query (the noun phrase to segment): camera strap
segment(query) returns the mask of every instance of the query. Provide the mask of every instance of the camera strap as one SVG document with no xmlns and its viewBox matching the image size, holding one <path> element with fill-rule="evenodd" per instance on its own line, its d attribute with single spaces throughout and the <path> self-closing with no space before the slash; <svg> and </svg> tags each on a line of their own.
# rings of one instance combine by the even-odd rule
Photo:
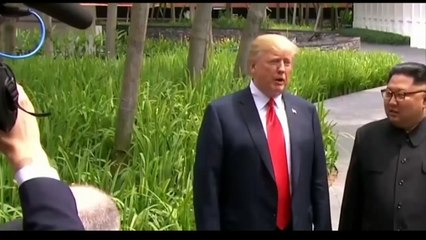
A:
<svg viewBox="0 0 426 240">
<path fill-rule="evenodd" d="M 18 108 L 27 113 L 34 116 L 39 117 L 49 116 L 51 113 L 32 113 L 22 108 L 19 104 L 19 95 L 16 82 L 14 73 L 11 69 L 6 63 L 0 62 L 0 130 L 6 132 L 10 131 L 15 124 L 18 112 Z"/>
</svg>

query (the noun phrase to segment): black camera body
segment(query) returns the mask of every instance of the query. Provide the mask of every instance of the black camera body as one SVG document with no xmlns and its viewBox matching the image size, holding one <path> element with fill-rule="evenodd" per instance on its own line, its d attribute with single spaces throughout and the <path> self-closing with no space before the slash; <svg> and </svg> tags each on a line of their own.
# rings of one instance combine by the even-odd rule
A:
<svg viewBox="0 0 426 240">
<path fill-rule="evenodd" d="M 9 132 L 15 124 L 17 117 L 19 104 L 18 103 L 19 94 L 18 93 L 17 86 L 14 74 L 10 67 L 7 64 L 0 62 L 0 130 L 5 132 Z"/>
</svg>

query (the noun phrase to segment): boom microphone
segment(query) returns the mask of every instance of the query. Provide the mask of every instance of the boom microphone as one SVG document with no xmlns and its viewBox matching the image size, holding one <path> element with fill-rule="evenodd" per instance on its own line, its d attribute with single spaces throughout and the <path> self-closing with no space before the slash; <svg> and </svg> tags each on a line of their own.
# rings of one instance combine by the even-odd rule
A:
<svg viewBox="0 0 426 240">
<path fill-rule="evenodd" d="M 86 29 L 91 26 L 93 21 L 93 17 L 90 12 L 85 9 L 77 3 L 23 3 L 29 7 L 42 12 L 66 24 L 79 29 Z"/>
</svg>

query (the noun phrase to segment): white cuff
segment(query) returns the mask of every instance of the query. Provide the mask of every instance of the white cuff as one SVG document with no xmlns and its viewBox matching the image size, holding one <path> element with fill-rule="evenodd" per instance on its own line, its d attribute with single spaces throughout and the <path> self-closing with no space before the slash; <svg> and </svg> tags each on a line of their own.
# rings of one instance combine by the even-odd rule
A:
<svg viewBox="0 0 426 240">
<path fill-rule="evenodd" d="M 45 177 L 60 180 L 57 170 L 49 166 L 48 166 L 29 165 L 22 168 L 16 172 L 15 177 L 16 182 L 17 180 L 18 187 L 24 182 L 31 179 L 36 178 Z"/>
</svg>

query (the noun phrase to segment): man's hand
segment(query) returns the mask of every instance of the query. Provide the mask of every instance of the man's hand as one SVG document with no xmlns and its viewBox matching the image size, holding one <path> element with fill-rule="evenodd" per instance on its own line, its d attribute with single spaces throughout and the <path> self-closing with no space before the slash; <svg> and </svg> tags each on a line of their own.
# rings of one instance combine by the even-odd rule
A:
<svg viewBox="0 0 426 240">
<path fill-rule="evenodd" d="M 49 166 L 48 158 L 41 145 L 39 129 L 37 121 L 35 117 L 19 109 L 15 126 L 7 133 L 0 131 L 0 152 L 2 152 L 8 157 L 10 164 L 15 168 L 15 172 L 28 165 L 45 166 Z M 19 103 L 22 108 L 30 112 L 34 112 L 34 108 L 26 93 L 20 85 L 18 85 Z"/>
</svg>

